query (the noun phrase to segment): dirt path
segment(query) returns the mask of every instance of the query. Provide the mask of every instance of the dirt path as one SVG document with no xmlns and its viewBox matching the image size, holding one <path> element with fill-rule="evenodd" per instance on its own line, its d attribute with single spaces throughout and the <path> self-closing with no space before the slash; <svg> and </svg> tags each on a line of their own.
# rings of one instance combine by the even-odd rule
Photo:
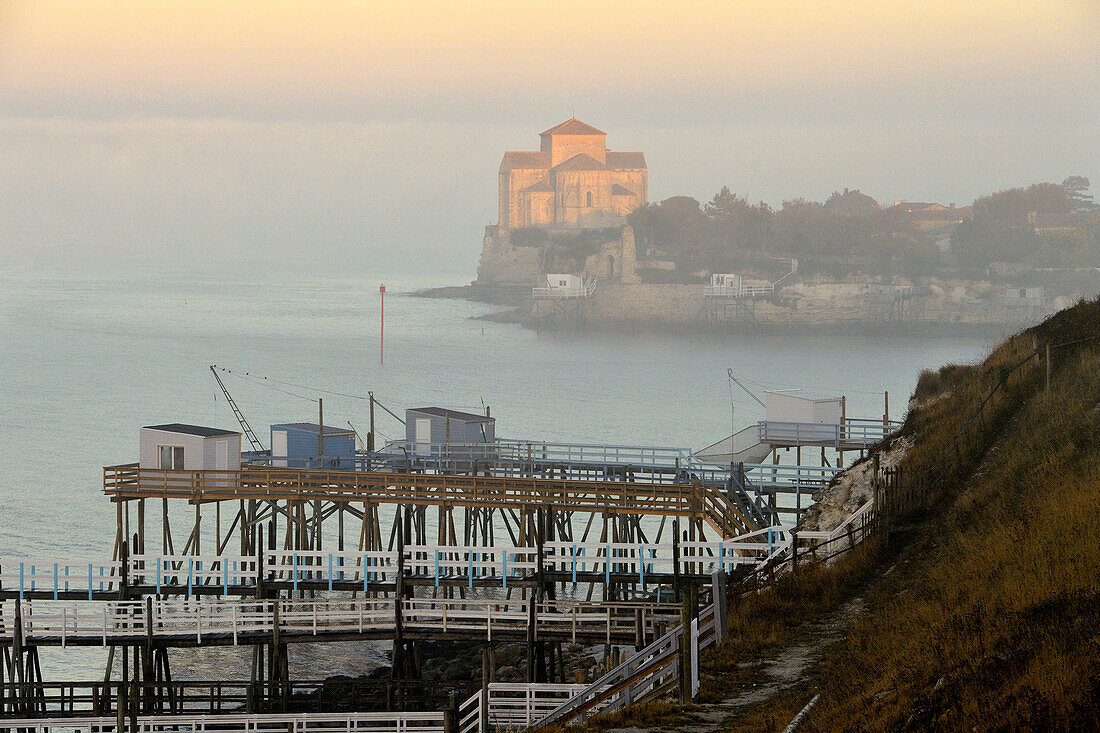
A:
<svg viewBox="0 0 1100 733">
<path fill-rule="evenodd" d="M 655 733 L 659 732 L 712 733 L 726 733 L 732 729 L 733 721 L 751 708 L 766 702 L 779 693 L 800 683 L 807 675 L 813 664 L 820 660 L 828 647 L 841 638 L 851 621 L 861 613 L 865 605 L 861 594 L 846 602 L 831 614 L 822 619 L 804 624 L 798 636 L 802 641 L 786 646 L 761 660 L 743 663 L 744 668 L 752 668 L 754 681 L 751 685 L 733 690 L 720 702 L 695 706 L 683 712 L 677 723 L 646 728 L 631 727 L 610 729 L 607 733 Z"/>
</svg>

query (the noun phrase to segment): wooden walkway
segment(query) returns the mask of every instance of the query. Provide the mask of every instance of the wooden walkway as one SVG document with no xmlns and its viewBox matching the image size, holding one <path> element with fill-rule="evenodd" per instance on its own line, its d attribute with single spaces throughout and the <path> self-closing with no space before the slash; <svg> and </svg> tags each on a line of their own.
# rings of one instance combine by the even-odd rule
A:
<svg viewBox="0 0 1100 733">
<path fill-rule="evenodd" d="M 377 712 L 367 713 L 240 714 L 232 715 L 143 715 L 123 719 L 123 724 L 115 717 L 105 717 L 0 719 L 0 731 L 19 731 L 23 733 L 70 733 L 77 731 L 84 733 L 203 733 L 210 731 L 226 733 L 446 733 L 445 712 Z"/>
<path fill-rule="evenodd" d="M 760 528 L 719 490 L 700 482 L 663 484 L 623 480 L 582 480 L 396 472 L 301 470 L 261 467 L 222 471 L 212 470 L 176 471 L 140 468 L 137 463 L 104 467 L 103 491 L 115 501 L 150 498 L 183 499 L 193 503 L 238 500 L 360 502 L 383 504 L 464 507 L 483 509 L 529 509 L 546 506 L 563 511 L 580 511 L 609 514 L 685 517 L 694 522 L 705 522 L 726 538 Z"/>
<path fill-rule="evenodd" d="M 678 618 L 675 603 L 611 602 L 407 598 L 398 603 L 392 598 L 298 600 L 186 599 L 141 601 L 10 601 L 0 604 L 0 646 L 100 646 L 150 644 L 181 647 L 252 644 L 359 639 L 393 639 L 398 629 L 406 640 L 526 640 L 531 632 L 542 639 L 633 645 L 654 636 L 657 630 Z"/>
<path fill-rule="evenodd" d="M 447 707 L 452 693 L 462 698 L 468 697 L 479 685 L 472 680 L 450 681 L 396 680 L 389 678 L 344 677 L 325 680 L 257 681 L 247 679 L 130 681 L 15 682 L 0 682 L 0 729 L 3 718 L 56 717 L 65 718 L 110 716 L 117 713 L 119 697 L 134 701 L 134 710 L 147 714 L 221 715 L 248 712 L 270 713 L 403 711 L 408 710 L 442 710 Z"/>
</svg>

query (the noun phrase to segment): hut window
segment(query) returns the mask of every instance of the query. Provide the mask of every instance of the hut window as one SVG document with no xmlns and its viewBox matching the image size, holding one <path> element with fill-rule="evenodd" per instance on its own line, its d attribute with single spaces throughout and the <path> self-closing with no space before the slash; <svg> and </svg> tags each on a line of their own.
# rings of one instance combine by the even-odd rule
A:
<svg viewBox="0 0 1100 733">
<path fill-rule="evenodd" d="M 184 465 L 183 455 L 184 451 L 183 446 L 166 446 L 160 445 L 158 449 L 159 468 L 163 470 L 184 470 Z"/>
</svg>

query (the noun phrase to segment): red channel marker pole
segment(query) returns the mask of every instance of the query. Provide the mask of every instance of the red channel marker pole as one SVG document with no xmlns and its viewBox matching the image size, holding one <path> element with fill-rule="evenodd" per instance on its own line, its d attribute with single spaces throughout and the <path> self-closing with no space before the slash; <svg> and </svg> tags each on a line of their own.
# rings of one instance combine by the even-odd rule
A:
<svg viewBox="0 0 1100 733">
<path fill-rule="evenodd" d="M 380 364 L 384 364 L 384 297 L 386 290 L 385 285 L 381 284 L 379 289 L 381 300 L 380 325 Z"/>
</svg>

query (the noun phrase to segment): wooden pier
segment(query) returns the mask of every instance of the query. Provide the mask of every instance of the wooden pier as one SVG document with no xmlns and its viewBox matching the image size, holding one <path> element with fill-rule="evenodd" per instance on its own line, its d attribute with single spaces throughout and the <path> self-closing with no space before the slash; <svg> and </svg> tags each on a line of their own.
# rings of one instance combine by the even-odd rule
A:
<svg viewBox="0 0 1100 733">
<path fill-rule="evenodd" d="M 792 552 L 792 525 L 779 522 L 781 510 L 798 517 L 802 495 L 826 486 L 837 468 L 770 464 L 707 466 L 683 449 L 499 442 L 475 445 L 401 445 L 304 466 L 272 465 L 272 457 L 251 453 L 236 470 L 160 470 L 127 463 L 103 468 L 103 491 L 117 507 L 113 554 L 97 558 L 0 556 L 0 716 L 88 716 L 86 727 L 118 730 L 205 729 L 204 715 L 218 713 L 218 729 L 296 729 L 298 718 L 274 718 L 301 686 L 290 679 L 288 660 L 292 644 L 357 640 L 393 641 L 390 691 L 415 687 L 423 642 L 519 643 L 526 649 L 526 686 L 482 692 L 420 720 L 391 712 L 374 719 L 379 730 L 486 731 L 493 722 L 531 724 L 586 689 L 585 712 L 650 693 L 665 682 L 586 688 L 564 684 L 563 644 L 603 645 L 609 664 L 613 649 L 660 647 L 662 670 L 684 651 L 682 635 L 673 634 L 690 597 L 697 608 L 701 588 L 713 591 Z M 252 650 L 251 678 L 232 694 L 224 685 L 204 696 L 173 681 L 167 651 L 173 647 L 249 646 Z M 863 450 L 889 427 L 849 423 L 826 436 L 826 426 L 767 424 L 760 436 L 776 447 L 814 445 Z M 99 647 L 109 650 L 103 686 L 44 682 L 38 655 L 71 647 Z M 333 729 L 371 727 L 355 713 L 329 720 Z M 776 496 L 792 494 L 795 508 L 778 509 Z M 171 701 L 201 696 L 193 710 Z M 162 721 L 151 714 L 175 713 Z"/>
</svg>

